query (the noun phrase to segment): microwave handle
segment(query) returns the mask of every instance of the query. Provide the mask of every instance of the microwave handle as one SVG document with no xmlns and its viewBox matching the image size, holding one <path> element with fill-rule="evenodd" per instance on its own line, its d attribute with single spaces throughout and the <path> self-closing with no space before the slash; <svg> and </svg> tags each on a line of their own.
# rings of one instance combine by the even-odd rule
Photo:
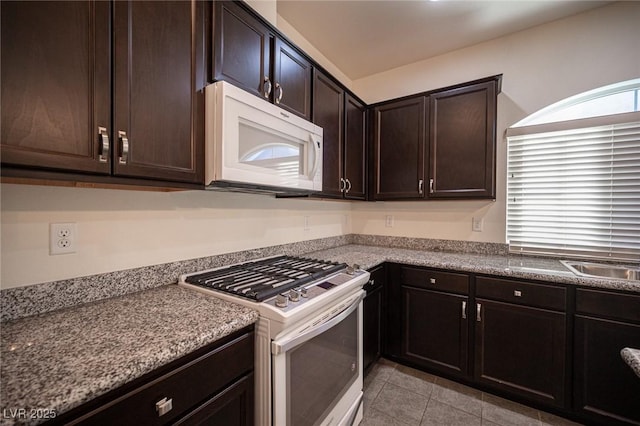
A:
<svg viewBox="0 0 640 426">
<path fill-rule="evenodd" d="M 309 137 L 311 145 L 314 147 L 314 164 L 309 174 L 309 179 L 313 180 L 316 174 L 317 170 L 319 166 L 320 158 L 320 142 L 314 140 L 313 134 L 310 134 Z"/>
</svg>

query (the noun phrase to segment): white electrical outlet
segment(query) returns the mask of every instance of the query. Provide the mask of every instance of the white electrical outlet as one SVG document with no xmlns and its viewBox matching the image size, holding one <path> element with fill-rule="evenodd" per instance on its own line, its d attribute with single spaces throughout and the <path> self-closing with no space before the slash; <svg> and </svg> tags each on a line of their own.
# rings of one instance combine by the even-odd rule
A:
<svg viewBox="0 0 640 426">
<path fill-rule="evenodd" d="M 75 253 L 76 251 L 76 246 L 77 232 L 76 223 L 52 223 L 50 226 L 50 254 L 53 255 Z"/>
<path fill-rule="evenodd" d="M 385 227 L 393 227 L 394 225 L 394 216 L 392 215 L 386 215 L 385 218 Z"/>
<path fill-rule="evenodd" d="M 479 218 L 473 217 L 472 220 L 472 231 L 477 232 L 482 232 L 483 230 L 483 218 Z"/>
</svg>

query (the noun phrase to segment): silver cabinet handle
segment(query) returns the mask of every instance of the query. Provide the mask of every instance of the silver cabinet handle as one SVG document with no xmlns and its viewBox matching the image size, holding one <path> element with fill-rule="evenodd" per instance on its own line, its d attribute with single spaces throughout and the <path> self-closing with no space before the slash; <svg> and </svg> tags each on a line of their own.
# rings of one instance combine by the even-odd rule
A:
<svg viewBox="0 0 640 426">
<path fill-rule="evenodd" d="M 264 80 L 264 91 L 263 93 L 265 98 L 269 98 L 270 95 L 272 90 L 272 84 L 268 76 L 265 76 L 263 82 Z"/>
<path fill-rule="evenodd" d="M 160 417 L 172 410 L 172 399 L 164 398 L 156 403 L 156 410 L 158 414 L 159 418 Z"/>
<path fill-rule="evenodd" d="M 109 161 L 110 151 L 110 145 L 107 130 L 105 127 L 98 127 L 99 137 L 99 162 L 105 163 Z"/>
<path fill-rule="evenodd" d="M 120 145 L 120 149 L 119 162 L 121 164 L 127 164 L 130 146 L 129 145 L 129 141 L 125 131 L 118 131 L 118 137 Z"/>
<path fill-rule="evenodd" d="M 346 187 L 346 183 L 345 179 L 341 178 L 340 179 L 340 192 L 344 192 Z"/>
<path fill-rule="evenodd" d="M 467 305 L 467 303 L 466 301 L 462 301 L 462 319 L 467 319 L 466 309 Z"/>
<path fill-rule="evenodd" d="M 434 278 L 430 278 L 430 284 L 436 284 L 436 279 Z"/>
<path fill-rule="evenodd" d="M 519 290 L 514 290 L 514 296 L 517 297 L 522 297 L 522 292 Z"/>
<path fill-rule="evenodd" d="M 479 303 L 477 303 L 476 310 L 476 320 L 477 322 L 481 322 L 481 304 Z"/>
<path fill-rule="evenodd" d="M 279 91 L 278 95 L 275 101 L 277 103 L 275 104 L 280 104 L 283 96 L 283 90 L 282 86 L 278 83 L 275 84 L 275 88 L 278 92 Z"/>
<path fill-rule="evenodd" d="M 350 180 L 348 179 L 346 179 L 346 182 L 347 186 L 345 192 L 348 193 L 351 189 L 352 186 Z"/>
<path fill-rule="evenodd" d="M 434 193 L 434 179 L 430 179 L 429 184 L 429 189 L 430 193 Z"/>
<path fill-rule="evenodd" d="M 421 180 L 420 178 L 418 188 L 419 194 L 423 194 L 423 186 L 424 182 L 422 178 Z"/>
</svg>

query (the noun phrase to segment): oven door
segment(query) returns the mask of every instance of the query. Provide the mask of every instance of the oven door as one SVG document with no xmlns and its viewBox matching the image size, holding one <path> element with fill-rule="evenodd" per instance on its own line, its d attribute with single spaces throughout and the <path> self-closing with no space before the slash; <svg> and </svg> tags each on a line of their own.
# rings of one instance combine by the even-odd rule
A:
<svg viewBox="0 0 640 426">
<path fill-rule="evenodd" d="M 346 425 L 357 424 L 362 417 L 362 409 L 361 404 L 363 392 L 362 373 L 362 303 L 365 293 L 361 290 L 337 304 L 333 305 L 290 332 L 286 332 L 272 341 L 273 413 L 273 424 L 303 426 L 310 425 Z"/>
</svg>

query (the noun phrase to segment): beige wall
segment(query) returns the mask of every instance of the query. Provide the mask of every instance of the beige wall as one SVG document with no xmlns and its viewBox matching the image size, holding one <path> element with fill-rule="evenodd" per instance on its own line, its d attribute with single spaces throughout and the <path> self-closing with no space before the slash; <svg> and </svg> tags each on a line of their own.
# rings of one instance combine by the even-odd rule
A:
<svg viewBox="0 0 640 426">
<path fill-rule="evenodd" d="M 640 37 L 640 3 L 618 3 L 606 7 L 422 62 L 352 82 L 354 91 L 369 103 L 504 72 L 503 92 L 498 99 L 498 196 L 496 202 L 482 201 L 352 203 L 314 200 L 279 200 L 266 196 L 195 191 L 167 193 L 13 185 L 1 184 L 1 288 L 6 288 L 197 257 L 316 238 L 357 233 L 496 242 L 505 242 L 505 170 L 506 146 L 502 136 L 505 129 L 523 117 L 555 101 L 599 86 L 640 76 L 640 52 L 636 45 Z M 76 222 L 78 230 L 78 253 L 51 257 L 48 253 L 49 224 L 53 222 Z M 484 232 L 471 232 L 473 216 L 484 218 Z M 394 215 L 394 228 L 384 227 L 385 215 Z M 310 230 L 304 231 L 304 218 L 310 216 Z"/>
<path fill-rule="evenodd" d="M 343 235 L 351 232 L 349 203 L 302 199 L 276 199 L 272 196 L 201 191 L 174 192 L 170 193 L 137 191 L 54 187 L 2 184 L 1 189 L 2 214 L 1 235 L 1 289 L 131 268 L 324 237 Z M 49 256 L 49 223 L 76 222 L 78 234 L 76 254 Z M 309 230 L 304 229 L 304 216 L 309 216 Z"/>
<path fill-rule="evenodd" d="M 371 204 L 354 204 L 352 214 L 355 233 L 453 239 L 505 243 L 506 199 L 506 142 L 503 137 L 505 129 L 526 116 L 561 99 L 601 86 L 640 77 L 640 2 L 621 2 L 484 43 L 434 58 L 354 81 L 353 88 L 366 102 L 370 103 L 503 73 L 502 93 L 498 96 L 497 202 L 476 202 L 442 201 L 426 203 L 391 202 Z M 480 233 L 471 230 L 473 216 L 484 217 L 484 231 Z M 392 229 L 384 226 L 384 215 L 394 215 L 395 225 Z"/>
</svg>

